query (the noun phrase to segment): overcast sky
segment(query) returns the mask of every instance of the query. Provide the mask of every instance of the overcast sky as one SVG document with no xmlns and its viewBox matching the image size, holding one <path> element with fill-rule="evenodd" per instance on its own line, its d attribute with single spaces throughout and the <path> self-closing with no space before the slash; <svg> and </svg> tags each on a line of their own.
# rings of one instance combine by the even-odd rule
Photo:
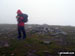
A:
<svg viewBox="0 0 75 56">
<path fill-rule="evenodd" d="M 16 23 L 17 24 L 15 16 L 16 16 L 16 11 L 19 9 L 21 9 L 23 13 L 25 13 L 29 15 L 29 20 L 28 24 L 42 24 L 57 25 L 71 25 L 75 26 L 75 0 L 0 0 L 0 24 L 3 23 L 15 24 Z"/>
</svg>

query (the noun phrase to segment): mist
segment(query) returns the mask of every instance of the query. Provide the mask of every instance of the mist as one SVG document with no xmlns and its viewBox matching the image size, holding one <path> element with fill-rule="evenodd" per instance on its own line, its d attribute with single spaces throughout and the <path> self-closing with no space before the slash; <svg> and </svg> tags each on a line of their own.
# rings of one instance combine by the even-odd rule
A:
<svg viewBox="0 0 75 56">
<path fill-rule="evenodd" d="M 29 17 L 28 18 L 29 20 L 27 24 L 42 24 L 57 25 L 68 25 L 75 26 L 75 21 L 74 23 L 75 19 L 75 6 L 74 8 L 75 4 L 75 0 L 0 0 L 0 24 L 17 24 L 16 17 L 16 13 L 18 9 L 21 9 L 22 12 L 28 14 Z"/>
</svg>

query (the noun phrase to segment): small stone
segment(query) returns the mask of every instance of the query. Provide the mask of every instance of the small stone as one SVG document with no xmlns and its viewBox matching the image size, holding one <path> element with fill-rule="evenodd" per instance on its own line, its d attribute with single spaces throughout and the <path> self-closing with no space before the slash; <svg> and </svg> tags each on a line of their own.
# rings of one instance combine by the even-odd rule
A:
<svg viewBox="0 0 75 56">
<path fill-rule="evenodd" d="M 38 56 L 36 54 L 32 53 L 28 53 L 28 55 L 26 56 Z"/>
<path fill-rule="evenodd" d="M 46 41 L 48 40 L 42 42 L 45 44 L 50 44 L 52 42 L 50 41 Z"/>
<path fill-rule="evenodd" d="M 9 47 L 9 45 L 10 44 L 6 43 L 5 42 L 4 47 Z"/>
<path fill-rule="evenodd" d="M 48 52 L 50 51 L 43 51 L 44 55 L 46 56 L 50 56 L 52 55 Z"/>
<path fill-rule="evenodd" d="M 16 54 L 12 53 L 11 56 L 14 56 Z"/>
</svg>

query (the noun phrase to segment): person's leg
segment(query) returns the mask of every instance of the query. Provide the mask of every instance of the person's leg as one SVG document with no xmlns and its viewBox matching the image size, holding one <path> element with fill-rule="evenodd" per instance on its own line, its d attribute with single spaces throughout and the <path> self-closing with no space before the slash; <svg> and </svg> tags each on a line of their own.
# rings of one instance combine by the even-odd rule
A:
<svg viewBox="0 0 75 56">
<path fill-rule="evenodd" d="M 23 39 L 27 38 L 26 37 L 26 33 L 24 27 L 22 27 Z"/>
<path fill-rule="evenodd" d="M 21 28 L 22 27 L 18 26 L 18 39 L 22 38 L 21 37 Z"/>
</svg>

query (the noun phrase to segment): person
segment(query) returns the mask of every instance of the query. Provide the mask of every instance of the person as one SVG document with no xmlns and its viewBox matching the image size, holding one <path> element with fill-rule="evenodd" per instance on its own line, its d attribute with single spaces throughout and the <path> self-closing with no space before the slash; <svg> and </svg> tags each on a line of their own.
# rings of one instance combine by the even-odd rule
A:
<svg viewBox="0 0 75 56">
<path fill-rule="evenodd" d="M 19 10 L 21 9 L 17 10 L 17 16 L 16 16 L 18 24 L 18 39 L 22 39 L 20 38 L 23 37 L 24 40 L 26 37 L 26 32 L 24 26 L 24 22 L 23 21 L 24 17 L 20 15 L 22 15 L 23 14 L 21 10 Z M 21 34 L 22 33 L 24 34 Z M 24 36 L 22 36 L 22 35 L 23 35 Z"/>
</svg>

